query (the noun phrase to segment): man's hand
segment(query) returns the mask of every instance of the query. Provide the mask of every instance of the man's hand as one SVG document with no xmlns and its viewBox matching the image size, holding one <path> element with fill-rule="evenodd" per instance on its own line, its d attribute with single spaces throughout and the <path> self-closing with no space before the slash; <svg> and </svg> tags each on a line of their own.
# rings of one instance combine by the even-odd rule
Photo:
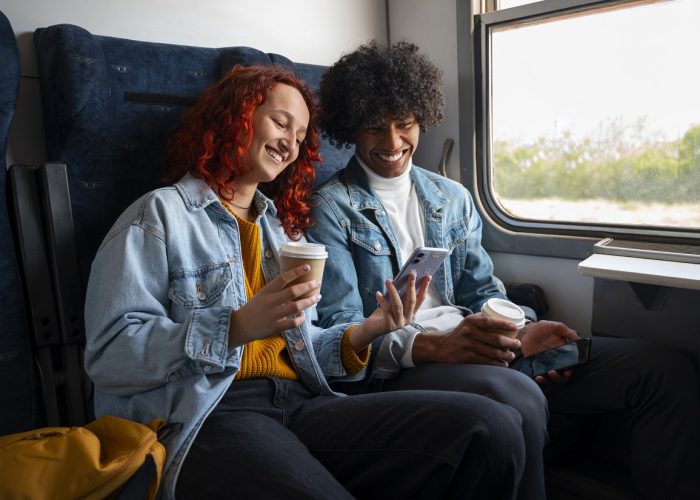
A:
<svg viewBox="0 0 700 500">
<path fill-rule="evenodd" d="M 524 356 L 529 356 L 560 345 L 580 339 L 579 335 L 573 330 L 561 322 L 547 321 L 543 321 L 545 320 L 526 324 L 520 331 L 518 335 L 522 342 L 522 351 Z"/>
<path fill-rule="evenodd" d="M 521 329 L 518 335 L 522 342 L 522 352 L 524 356 L 530 356 L 537 353 L 566 343 L 575 341 L 580 338 L 578 334 L 563 323 L 550 321 L 540 321 L 535 323 L 530 323 Z M 537 376 L 534 380 L 543 388 L 547 388 L 567 381 L 571 377 L 572 369 L 561 372 L 550 370 L 545 376 Z"/>
<path fill-rule="evenodd" d="M 509 362 L 515 358 L 515 354 L 509 350 L 520 348 L 521 342 L 514 338 L 516 331 L 516 326 L 510 322 L 485 317 L 480 313 L 466 316 L 459 325 L 451 331 L 445 332 L 428 332 L 417 335 L 414 341 L 412 354 L 414 364 L 418 365 L 428 363 L 465 363 L 482 364 L 507 367 Z"/>
<path fill-rule="evenodd" d="M 349 343 L 357 353 L 372 342 L 376 337 L 401 328 L 410 323 L 426 297 L 431 278 L 427 276 L 422 279 L 420 286 L 416 292 L 416 274 L 413 272 L 409 275 L 406 294 L 403 302 L 392 280 L 386 280 L 385 284 L 390 301 L 378 290 L 375 295 L 379 306 L 365 321 L 350 332 Z"/>
</svg>

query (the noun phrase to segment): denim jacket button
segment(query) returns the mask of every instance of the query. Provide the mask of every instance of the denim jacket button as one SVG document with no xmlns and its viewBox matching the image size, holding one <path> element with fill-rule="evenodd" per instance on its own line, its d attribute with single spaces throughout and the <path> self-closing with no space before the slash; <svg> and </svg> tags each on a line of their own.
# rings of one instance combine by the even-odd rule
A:
<svg viewBox="0 0 700 500">
<path fill-rule="evenodd" d="M 197 298 L 200 300 L 206 300 L 207 296 L 206 292 L 202 291 L 204 290 L 199 290 L 197 293 Z"/>
<path fill-rule="evenodd" d="M 382 246 L 379 240 L 376 240 L 374 244 L 374 249 L 377 251 L 381 250 Z"/>
<path fill-rule="evenodd" d="M 268 249 L 264 252 L 265 258 L 270 259 L 274 256 L 273 255 L 272 251 Z"/>
<path fill-rule="evenodd" d="M 299 340 L 301 341 L 297 341 L 294 345 L 294 347 L 297 351 L 301 351 L 303 350 L 305 346 L 303 341 Z"/>
</svg>

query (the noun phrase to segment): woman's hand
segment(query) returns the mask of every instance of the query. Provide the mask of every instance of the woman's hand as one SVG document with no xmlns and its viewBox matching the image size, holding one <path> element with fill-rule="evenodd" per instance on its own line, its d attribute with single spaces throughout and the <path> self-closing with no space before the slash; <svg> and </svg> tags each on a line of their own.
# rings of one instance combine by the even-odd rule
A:
<svg viewBox="0 0 700 500">
<path fill-rule="evenodd" d="M 403 303 L 391 279 L 385 282 L 390 301 L 378 290 L 375 295 L 379 306 L 365 321 L 350 332 L 349 337 L 350 344 L 357 353 L 372 342 L 376 337 L 401 328 L 412 321 L 416 312 L 424 301 L 431 280 L 430 276 L 424 277 L 416 294 L 416 272 L 409 274 L 405 299 Z"/>
<path fill-rule="evenodd" d="M 320 301 L 320 295 L 302 299 L 296 298 L 320 286 L 318 279 L 285 288 L 291 281 L 310 272 L 310 266 L 303 265 L 282 273 L 262 288 L 253 298 L 240 308 L 231 312 L 228 347 L 231 349 L 251 341 L 277 335 L 284 330 L 300 326 L 305 320 L 303 310 Z"/>
</svg>

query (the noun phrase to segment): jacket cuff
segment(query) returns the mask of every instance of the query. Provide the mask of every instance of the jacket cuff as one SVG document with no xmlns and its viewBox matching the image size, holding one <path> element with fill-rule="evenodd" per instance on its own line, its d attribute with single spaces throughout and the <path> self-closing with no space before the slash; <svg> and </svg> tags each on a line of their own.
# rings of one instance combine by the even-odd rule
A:
<svg viewBox="0 0 700 500">
<path fill-rule="evenodd" d="M 366 347 L 358 353 L 356 353 L 350 344 L 349 335 L 352 330 L 358 326 L 354 325 L 346 329 L 341 338 L 341 359 L 344 368 L 349 375 L 353 375 L 357 373 L 368 364 L 369 359 L 369 355 L 371 348 L 371 344 Z"/>
<path fill-rule="evenodd" d="M 229 355 L 228 348 L 228 332 L 230 324 L 231 307 L 213 309 L 202 309 L 194 312 L 188 330 L 185 342 L 185 350 L 188 357 L 193 360 L 196 365 L 200 365 L 205 373 L 209 373 L 223 371 Z"/>
</svg>

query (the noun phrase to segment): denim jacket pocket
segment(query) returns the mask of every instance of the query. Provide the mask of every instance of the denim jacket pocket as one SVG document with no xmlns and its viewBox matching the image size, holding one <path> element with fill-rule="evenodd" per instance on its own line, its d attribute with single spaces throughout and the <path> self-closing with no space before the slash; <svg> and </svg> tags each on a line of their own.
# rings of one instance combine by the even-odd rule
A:
<svg viewBox="0 0 700 500">
<path fill-rule="evenodd" d="M 446 232 L 445 239 L 445 247 L 452 253 L 456 248 L 459 248 L 468 237 L 469 232 L 468 230 L 467 221 L 463 219 L 460 219 L 451 223 Z"/>
<path fill-rule="evenodd" d="M 353 226 L 351 232 L 352 243 L 368 251 L 374 255 L 391 255 L 392 251 L 389 242 L 380 230 L 367 225 L 362 225 L 358 226 Z"/>
<path fill-rule="evenodd" d="M 185 269 L 177 271 L 171 274 L 169 296 L 173 302 L 184 308 L 201 308 L 209 306 L 220 298 L 223 292 L 232 280 L 232 272 L 229 262 L 212 264 L 196 269 Z"/>
</svg>

